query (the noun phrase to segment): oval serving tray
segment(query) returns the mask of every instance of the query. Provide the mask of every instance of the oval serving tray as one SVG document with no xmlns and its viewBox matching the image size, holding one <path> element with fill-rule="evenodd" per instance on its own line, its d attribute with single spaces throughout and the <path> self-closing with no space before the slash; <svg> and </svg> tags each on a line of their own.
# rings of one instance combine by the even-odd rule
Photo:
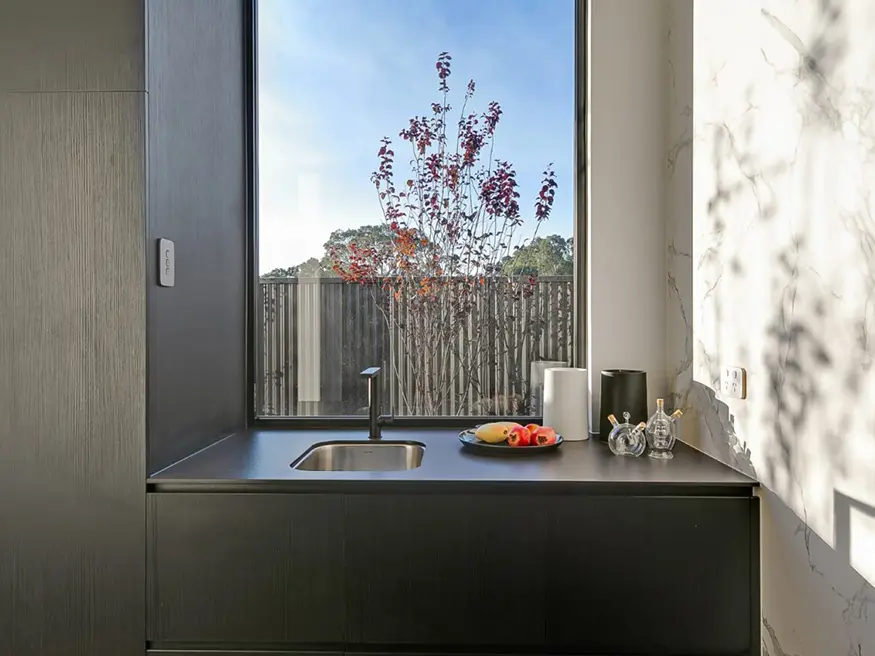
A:
<svg viewBox="0 0 875 656">
<path fill-rule="evenodd" d="M 475 429 L 467 429 L 459 433 L 458 438 L 464 447 L 468 450 L 486 455 L 507 456 L 511 457 L 522 456 L 529 454 L 543 453 L 552 451 L 558 448 L 563 443 L 563 439 L 561 435 L 557 434 L 557 439 L 554 444 L 535 446 L 512 447 L 505 442 L 494 444 L 480 441 L 474 434 Z"/>
</svg>

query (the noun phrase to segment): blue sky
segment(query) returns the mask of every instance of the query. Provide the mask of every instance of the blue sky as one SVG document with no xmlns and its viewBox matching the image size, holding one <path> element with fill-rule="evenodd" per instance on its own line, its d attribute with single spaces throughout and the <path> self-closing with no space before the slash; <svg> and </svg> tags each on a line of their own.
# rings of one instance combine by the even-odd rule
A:
<svg viewBox="0 0 875 656">
<path fill-rule="evenodd" d="M 553 216 L 538 234 L 572 235 L 574 102 L 573 71 L 574 0 L 259 0 L 259 148 L 260 270 L 264 272 L 323 255 L 322 245 L 333 230 L 381 222 L 380 209 L 370 175 L 377 163 L 376 152 L 383 135 L 400 142 L 397 135 L 413 115 L 428 114 L 431 102 L 439 100 L 434 63 L 441 50 L 452 54 L 451 105 L 459 109 L 467 80 L 475 78 L 477 90 L 472 109 L 482 112 L 493 99 L 501 104 L 504 113 L 497 132 L 495 156 L 511 161 L 517 168 L 524 216 L 528 216 L 546 163 L 553 162 L 559 184 Z"/>
</svg>

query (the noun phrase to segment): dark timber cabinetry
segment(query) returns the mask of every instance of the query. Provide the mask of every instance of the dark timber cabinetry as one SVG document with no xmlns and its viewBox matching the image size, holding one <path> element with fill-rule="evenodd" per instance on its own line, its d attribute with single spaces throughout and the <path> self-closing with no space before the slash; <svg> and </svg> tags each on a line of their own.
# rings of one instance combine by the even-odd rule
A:
<svg viewBox="0 0 875 656">
<path fill-rule="evenodd" d="M 550 500 L 535 495 L 361 495 L 347 499 L 346 531 L 347 597 L 349 642 L 362 645 L 485 646 L 538 646 L 544 643 L 546 593 L 544 571 L 546 549 L 544 513 Z"/>
<path fill-rule="evenodd" d="M 547 588 L 555 611 L 547 615 L 546 643 L 559 649 L 602 654 L 759 654 L 758 509 L 758 498 L 650 497 L 566 497 L 549 511 Z"/>
<path fill-rule="evenodd" d="M 168 642 L 341 644 L 344 639 L 344 608 L 342 498 L 336 496 L 311 495 L 149 494 L 150 544 L 150 582 L 149 637 Z"/>
<path fill-rule="evenodd" d="M 380 651 L 394 654 L 427 652 L 729 655 L 757 654 L 759 613 L 758 499 L 754 497 L 705 497 L 617 496 L 515 493 L 341 494 L 223 493 L 153 493 L 149 495 L 149 639 L 152 652 L 213 649 L 238 654 L 270 649 L 275 653 Z"/>
</svg>

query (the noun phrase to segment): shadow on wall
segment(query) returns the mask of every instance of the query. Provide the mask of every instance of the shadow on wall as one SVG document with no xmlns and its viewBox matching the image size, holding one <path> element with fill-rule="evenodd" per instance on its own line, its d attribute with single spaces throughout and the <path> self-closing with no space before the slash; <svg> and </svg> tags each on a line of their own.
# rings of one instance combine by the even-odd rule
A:
<svg viewBox="0 0 875 656">
<path fill-rule="evenodd" d="M 817 430 L 825 432 L 824 443 L 838 446 L 829 450 L 833 477 L 847 474 L 846 450 L 838 427 L 842 419 L 861 406 L 862 380 L 869 372 L 873 358 L 868 342 L 868 310 L 875 296 L 875 261 L 872 249 L 871 217 L 840 217 L 860 244 L 862 258 L 868 265 L 868 273 L 861 282 L 865 298 L 856 328 L 857 338 L 852 345 L 829 340 L 828 309 L 835 293 L 827 290 L 811 262 L 804 224 L 792 235 L 784 249 L 775 252 L 771 285 L 776 311 L 768 326 L 765 365 L 767 370 L 770 407 L 761 424 L 770 427 L 770 438 L 763 456 L 763 477 L 784 499 L 791 499 L 805 471 L 796 471 L 809 464 L 805 458 L 794 458 L 794 446 L 806 431 Z M 846 1 L 842 0 L 823 0 L 817 5 L 816 28 L 806 43 L 778 17 L 762 9 L 763 18 L 800 57 L 796 77 L 806 93 L 802 95 L 803 130 L 841 140 L 844 123 L 854 123 L 864 139 L 872 139 L 871 130 L 862 121 L 873 107 L 868 91 L 850 88 L 837 79 L 848 53 Z M 773 164 L 773 169 L 804 176 L 806 190 L 814 190 L 823 184 L 824 168 L 810 156 L 805 164 L 790 161 Z M 753 143 L 747 148 L 735 143 L 745 160 L 755 159 Z M 811 420 L 826 416 L 833 420 L 817 424 Z M 759 221 L 769 221 L 774 213 L 759 215 Z M 808 216 L 808 223 L 826 220 L 819 216 Z M 843 383 L 842 387 L 824 383 L 829 380 Z M 854 269 L 849 267 L 844 276 L 854 276 Z M 860 106 L 858 94 L 865 100 L 865 107 Z M 840 172 L 825 172 L 838 177 Z"/>
<path fill-rule="evenodd" d="M 850 532 L 844 537 L 836 535 L 836 543 L 844 546 L 834 549 L 821 539 L 773 492 L 763 489 L 762 573 L 763 587 L 762 656 L 819 656 L 828 654 L 866 656 L 875 642 L 875 623 L 869 623 L 870 612 L 875 619 L 875 587 L 850 566 Z M 837 493 L 837 507 L 861 507 L 875 518 L 875 510 Z M 846 643 L 846 651 L 836 652 L 836 647 Z"/>
<path fill-rule="evenodd" d="M 852 344 L 830 344 L 824 321 L 829 298 L 804 264 L 805 237 L 794 235 L 786 248 L 774 252 L 775 264 L 771 284 L 775 308 L 768 322 L 763 360 L 768 392 L 767 410 L 755 425 L 764 429 L 764 439 L 760 440 L 759 471 L 753 465 L 749 448 L 737 435 L 730 409 L 707 384 L 693 381 L 686 404 L 693 408 L 702 448 L 729 465 L 767 484 L 763 497 L 769 508 L 764 526 L 763 575 L 764 602 L 762 655 L 767 656 L 818 656 L 829 651 L 812 651 L 814 644 L 828 648 L 847 639 L 849 656 L 865 656 L 875 644 L 875 622 L 869 623 L 870 610 L 875 618 L 875 588 L 853 567 L 851 517 L 853 511 L 875 519 L 875 508 L 834 491 L 835 549 L 818 537 L 811 527 L 781 500 L 801 495 L 808 466 L 828 467 L 834 479 L 846 475 L 849 455 L 843 447 L 831 448 L 827 460 L 818 464 L 797 449 L 801 440 L 809 431 L 825 431 L 824 443 L 843 445 L 839 421 L 825 427 L 820 419 L 860 407 L 864 379 L 873 360 L 866 339 Z M 704 360 L 713 387 L 719 386 L 720 346 Z M 865 284 L 867 296 L 875 293 L 875 274 Z M 824 385 L 827 380 L 844 380 L 840 390 Z M 715 292 L 712 308 L 720 316 L 720 294 Z M 733 192 L 725 188 L 719 194 L 728 204 Z M 770 220 L 768 211 L 759 217 L 760 222 Z M 811 617 L 817 618 L 816 626 L 808 626 Z M 859 329 L 861 336 L 869 333 L 865 326 Z M 828 638 L 821 635 L 827 629 L 831 634 Z M 808 518 L 803 500 L 803 518 Z M 778 164 L 771 170 L 782 171 Z"/>
<path fill-rule="evenodd" d="M 728 230 L 750 229 L 773 222 L 781 210 L 775 189 L 791 182 L 790 176 L 805 179 L 804 189 L 815 190 L 822 184 L 823 166 L 810 155 L 804 163 L 790 158 L 769 158 L 757 140 L 757 128 L 762 132 L 752 85 L 747 92 L 748 110 L 737 124 L 718 123 L 711 126 L 712 159 L 715 187 L 707 206 L 711 241 L 700 257 L 697 274 L 707 283 L 703 299 L 713 324 L 722 327 L 727 319 L 722 290 L 729 282 L 751 287 L 769 284 L 774 313 L 766 322 L 763 360 L 769 402 L 761 418 L 750 418 L 767 433 L 757 459 L 762 465 L 759 477 L 783 498 L 792 499 L 800 490 L 808 460 L 794 456 L 794 447 L 807 431 L 821 431 L 827 444 L 843 444 L 837 427 L 862 399 L 863 381 L 875 358 L 869 344 L 869 310 L 875 303 L 875 236 L 871 216 L 844 216 L 840 219 L 858 242 L 869 271 L 862 283 L 865 299 L 855 330 L 857 338 L 852 345 L 829 340 L 828 309 L 837 295 L 826 288 L 812 259 L 818 245 L 806 243 L 806 228 L 826 217 L 807 215 L 809 203 L 803 203 L 793 232 L 783 236 L 782 247 L 771 250 L 771 278 L 766 282 L 747 277 L 743 260 L 725 245 Z M 822 0 L 814 24 L 818 26 L 806 43 L 778 17 L 763 9 L 762 18 L 800 57 L 794 75 L 798 82 L 804 119 L 798 143 L 808 134 L 840 139 L 843 122 L 854 122 L 865 137 L 867 125 L 858 125 L 873 107 L 854 106 L 841 116 L 850 89 L 831 83 L 847 53 L 842 1 Z M 686 403 L 701 410 L 700 423 L 710 451 L 749 474 L 753 469 L 749 462 L 734 463 L 733 445 L 724 444 L 725 436 L 736 440 L 727 409 L 707 386 L 695 382 Z M 724 355 L 718 331 L 715 344 L 697 343 L 697 358 L 712 388 L 719 386 L 720 364 Z M 832 471 L 837 475 L 846 474 L 848 454 L 841 448 L 830 449 Z M 747 361 L 751 356 L 743 342 L 738 356 Z M 757 207 L 753 217 L 745 211 L 751 198 Z M 842 389 L 824 383 L 828 381 L 841 381 Z"/>
<path fill-rule="evenodd" d="M 762 656 L 817 656 L 830 653 L 829 648 L 847 640 L 847 656 L 864 656 L 870 653 L 867 647 L 875 644 L 875 621 L 869 623 L 870 615 L 875 619 L 875 588 L 854 566 L 853 553 L 859 553 L 873 543 L 855 548 L 853 513 L 859 513 L 875 522 L 875 508 L 834 490 L 835 524 L 835 549 L 824 541 L 773 491 L 761 487 L 763 506 L 762 538 L 763 588 Z M 713 389 L 695 382 L 689 400 L 699 410 L 697 420 L 706 440 L 715 448 L 711 453 L 743 473 L 756 478 L 757 473 L 750 459 L 750 451 L 734 432 L 732 416 L 727 405 L 718 400 Z M 817 644 L 823 645 L 822 650 L 812 651 Z M 817 622 L 808 622 L 813 616 Z"/>
<path fill-rule="evenodd" d="M 751 452 L 746 443 L 740 440 L 735 431 L 734 418 L 726 404 L 717 398 L 715 391 L 708 386 L 693 380 L 687 399 L 687 406 L 692 409 L 691 416 L 688 420 L 696 422 L 699 436 L 698 446 L 713 456 L 743 473 L 758 480 L 757 472 L 751 460 Z M 704 437 L 705 443 L 701 443 Z"/>
<path fill-rule="evenodd" d="M 788 155 L 759 141 L 776 116 L 757 106 L 757 88 L 748 86 L 747 109 L 740 119 L 702 125 L 716 185 L 707 205 L 707 226 L 696 225 L 696 234 L 707 234 L 708 246 L 696 264 L 695 276 L 704 282 L 704 296 L 696 299 L 697 307 L 717 329 L 709 339 L 694 335 L 697 381 L 687 389 L 683 405 L 690 409 L 691 433 L 698 434 L 700 447 L 735 468 L 763 481 L 763 656 L 875 655 L 875 531 L 865 547 L 855 521 L 875 523 L 875 508 L 831 488 L 838 481 L 860 473 L 854 459 L 864 457 L 843 434 L 855 415 L 871 415 L 867 393 L 875 351 L 868 342 L 875 303 L 875 226 L 863 188 L 858 212 L 839 216 L 818 216 L 816 190 L 844 175 L 819 159 L 811 144 L 843 143 L 842 126 L 853 125 L 864 143 L 875 143 L 868 116 L 874 105 L 870 90 L 853 88 L 839 79 L 849 50 L 846 29 L 848 1 L 824 0 L 811 4 L 815 29 L 801 37 L 779 17 L 762 8 L 760 17 L 799 58 L 792 72 L 794 96 L 802 118 L 796 153 Z M 730 408 L 715 396 L 725 356 L 751 361 L 762 356 L 762 373 L 754 390 L 762 415 L 740 412 L 747 430 L 758 432 L 754 456 L 735 433 Z M 841 276 L 858 276 L 856 262 L 864 262 L 858 295 L 840 298 L 817 272 L 825 251 L 808 236 L 817 221 L 834 221 L 836 230 L 847 229 L 860 248 Z M 767 243 L 768 277 L 751 275 L 734 238 L 758 230 L 777 239 Z M 732 314 L 749 312 L 730 293 L 759 291 L 770 300 L 769 309 L 732 327 Z M 825 515 L 832 501 L 834 549 L 813 531 L 809 510 Z M 755 340 L 740 338 L 732 350 L 720 340 L 727 327 L 758 331 Z M 829 485 L 813 499 L 803 497 L 817 479 Z M 796 190 L 793 214 L 780 202 L 790 188 Z M 861 430 L 867 439 L 875 440 L 875 424 L 867 422 Z"/>
<path fill-rule="evenodd" d="M 857 563 L 857 557 L 863 554 L 871 555 L 875 548 L 875 507 L 834 490 L 834 548 L 837 555 L 846 564 L 854 569 L 874 586 L 875 584 L 875 568 L 869 563 Z M 863 567 L 868 568 L 861 572 Z"/>
</svg>

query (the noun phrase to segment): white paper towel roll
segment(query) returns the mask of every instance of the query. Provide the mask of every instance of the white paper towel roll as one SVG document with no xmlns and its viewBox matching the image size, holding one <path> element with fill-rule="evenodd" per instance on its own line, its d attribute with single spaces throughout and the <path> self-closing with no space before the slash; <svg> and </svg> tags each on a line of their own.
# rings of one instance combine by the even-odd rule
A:
<svg viewBox="0 0 875 656">
<path fill-rule="evenodd" d="M 531 399 L 532 405 L 531 410 L 531 414 L 538 415 L 542 415 L 544 410 L 543 401 L 544 383 L 545 371 L 550 368 L 562 368 L 567 367 L 568 362 L 562 361 L 532 361 L 530 367 L 530 379 Z"/>
<path fill-rule="evenodd" d="M 543 417 L 544 425 L 551 426 L 566 440 L 579 441 L 588 439 L 588 406 L 587 402 L 588 382 L 587 370 L 580 368 L 563 368 L 546 368 L 544 382 L 544 406 Z"/>
</svg>

